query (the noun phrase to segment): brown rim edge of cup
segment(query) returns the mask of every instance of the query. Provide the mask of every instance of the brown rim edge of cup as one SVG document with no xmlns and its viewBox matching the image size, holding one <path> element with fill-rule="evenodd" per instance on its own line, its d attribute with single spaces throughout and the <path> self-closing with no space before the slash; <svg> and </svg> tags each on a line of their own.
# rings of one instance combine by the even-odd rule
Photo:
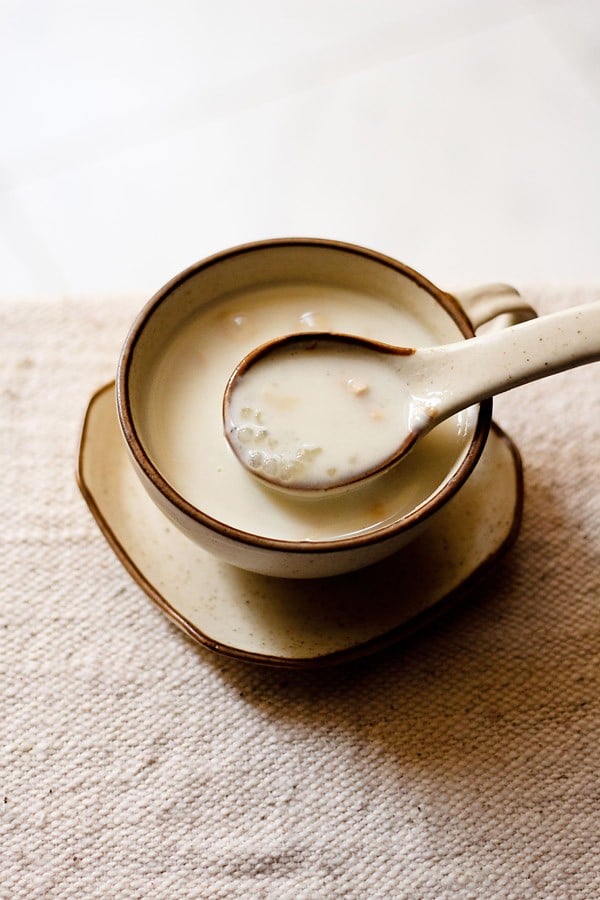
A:
<svg viewBox="0 0 600 900">
<path fill-rule="evenodd" d="M 116 382 L 116 398 L 119 423 L 126 442 L 136 464 L 151 484 L 179 513 L 224 537 L 250 547 L 302 555 L 307 554 L 337 553 L 365 547 L 394 538 L 427 520 L 450 499 L 471 474 L 484 449 L 491 424 L 493 402 L 491 398 L 481 403 L 474 434 L 467 453 L 456 471 L 435 495 L 399 521 L 366 533 L 328 541 L 303 542 L 264 537 L 234 527 L 205 513 L 189 502 L 165 479 L 144 450 L 131 414 L 127 385 L 134 349 L 145 325 L 157 307 L 179 286 L 204 269 L 235 256 L 273 247 L 309 247 L 338 250 L 365 258 L 393 269 L 411 280 L 434 297 L 455 322 L 466 338 L 475 335 L 470 319 L 456 298 L 439 288 L 418 272 L 393 258 L 361 246 L 321 238 L 278 238 L 252 242 L 232 247 L 201 260 L 176 275 L 154 294 L 135 319 L 127 335 L 119 358 Z"/>
</svg>

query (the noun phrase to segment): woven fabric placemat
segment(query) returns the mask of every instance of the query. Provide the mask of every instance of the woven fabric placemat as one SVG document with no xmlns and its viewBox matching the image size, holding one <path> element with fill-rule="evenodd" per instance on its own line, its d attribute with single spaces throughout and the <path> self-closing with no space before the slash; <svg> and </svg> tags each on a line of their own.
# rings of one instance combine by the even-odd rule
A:
<svg viewBox="0 0 600 900">
<path fill-rule="evenodd" d="M 140 301 L 128 298 L 111 300 L 4 302 L 0 305 L 2 352 L 0 358 L 0 898 L 20 898 L 323 898 L 597 898 L 600 894 L 600 401 L 597 365 L 574 370 L 497 398 L 496 418 L 515 440 L 523 455 L 526 490 L 523 526 L 518 542 L 465 606 L 409 643 L 346 667 L 312 672 L 286 672 L 250 666 L 199 649 L 163 617 L 126 573 L 99 532 L 74 483 L 75 454 L 81 419 L 91 392 L 113 376 L 119 348 Z M 599 290 L 539 288 L 523 291 L 540 313 L 600 298 Z"/>
</svg>

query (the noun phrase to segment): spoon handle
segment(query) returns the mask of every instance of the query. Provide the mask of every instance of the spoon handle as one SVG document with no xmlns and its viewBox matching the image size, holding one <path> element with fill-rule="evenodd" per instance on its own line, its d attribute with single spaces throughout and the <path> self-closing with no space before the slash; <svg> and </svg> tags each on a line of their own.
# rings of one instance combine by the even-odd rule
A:
<svg viewBox="0 0 600 900">
<path fill-rule="evenodd" d="M 442 396 L 438 398 L 438 415 L 447 416 L 474 403 L 532 381 L 587 363 L 600 360 L 600 302 L 594 302 L 545 316 L 495 332 L 438 348 L 428 348 L 418 351 L 417 356 L 422 356 L 424 373 L 430 356 L 430 366 L 435 362 L 436 375 L 431 378 L 431 393 L 438 391 L 440 382 Z"/>
</svg>

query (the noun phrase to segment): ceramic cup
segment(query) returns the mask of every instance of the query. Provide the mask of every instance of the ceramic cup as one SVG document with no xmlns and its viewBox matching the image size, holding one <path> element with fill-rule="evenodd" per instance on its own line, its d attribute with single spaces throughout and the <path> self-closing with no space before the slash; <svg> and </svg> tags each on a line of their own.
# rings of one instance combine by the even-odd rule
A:
<svg viewBox="0 0 600 900">
<path fill-rule="evenodd" d="M 120 425 L 134 468 L 151 498 L 171 523 L 207 551 L 236 566 L 271 576 L 298 578 L 330 576 L 358 569 L 383 559 L 417 536 L 469 478 L 485 445 L 491 423 L 492 401 L 486 401 L 449 426 L 448 448 L 439 435 L 423 448 L 406 469 L 379 476 L 374 495 L 360 487 L 340 499 L 287 499 L 255 481 L 233 457 L 221 429 L 220 409 L 226 380 L 236 364 L 253 346 L 285 333 L 315 330 L 356 331 L 394 343 L 430 345 L 470 338 L 483 323 L 513 324 L 536 315 L 513 288 L 499 284 L 452 296 L 407 266 L 371 250 L 333 241 L 310 239 L 282 239 L 254 243 L 227 250 L 191 266 L 160 289 L 136 318 L 123 346 L 117 373 L 117 406 Z"/>
</svg>

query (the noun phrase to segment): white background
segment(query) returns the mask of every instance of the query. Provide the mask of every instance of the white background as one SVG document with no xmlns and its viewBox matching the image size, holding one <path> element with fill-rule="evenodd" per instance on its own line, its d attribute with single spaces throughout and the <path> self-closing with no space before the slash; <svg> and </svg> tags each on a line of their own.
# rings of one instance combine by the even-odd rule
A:
<svg viewBox="0 0 600 900">
<path fill-rule="evenodd" d="M 271 236 L 308 235 L 344 239 L 390 253 L 449 289 L 494 279 L 516 283 L 590 284 L 600 280 L 600 3 L 596 0 L 365 0 L 103 0 L 0 0 L 0 296 L 151 294 L 178 270 L 210 253 L 243 241 Z"/>
</svg>

